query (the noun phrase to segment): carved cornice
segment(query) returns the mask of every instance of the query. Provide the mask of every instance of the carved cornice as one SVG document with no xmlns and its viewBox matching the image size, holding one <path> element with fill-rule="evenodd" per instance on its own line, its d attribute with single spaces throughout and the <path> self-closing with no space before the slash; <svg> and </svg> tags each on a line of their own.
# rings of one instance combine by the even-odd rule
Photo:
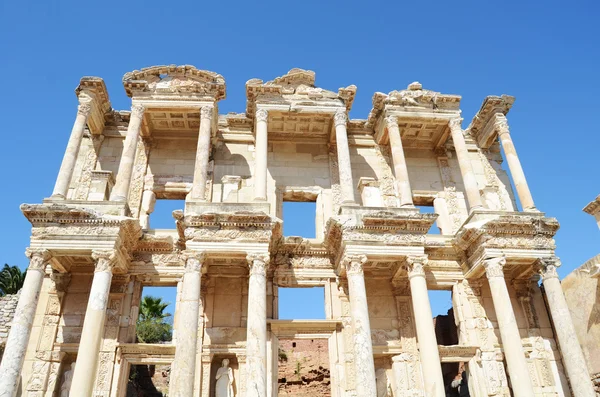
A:
<svg viewBox="0 0 600 397">
<path fill-rule="evenodd" d="M 596 200 L 592 201 L 586 205 L 587 206 L 583 208 L 583 211 L 593 216 L 594 216 L 600 212 L 600 195 L 599 195 L 594 199 Z"/>
<path fill-rule="evenodd" d="M 503 269 L 506 264 L 506 258 L 502 257 L 497 257 L 493 258 L 488 258 L 483 260 L 483 264 L 485 271 L 487 279 L 494 278 L 504 278 L 504 274 Z"/>
<path fill-rule="evenodd" d="M 51 255 L 49 251 L 45 249 L 41 249 L 27 248 L 25 254 L 30 260 L 29 264 L 28 269 L 35 270 L 43 270 L 47 264 L 51 257 Z"/>
<path fill-rule="evenodd" d="M 537 262 L 539 274 L 540 274 L 543 280 L 554 278 L 558 279 L 559 277 L 557 272 L 557 268 L 561 266 L 561 262 L 558 257 L 548 257 L 544 258 L 539 258 Z"/>
</svg>

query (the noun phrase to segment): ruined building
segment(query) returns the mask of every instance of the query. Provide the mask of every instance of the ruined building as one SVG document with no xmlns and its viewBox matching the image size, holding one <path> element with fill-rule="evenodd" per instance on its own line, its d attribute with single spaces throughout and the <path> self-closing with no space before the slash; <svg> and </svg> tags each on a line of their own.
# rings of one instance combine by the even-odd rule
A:
<svg viewBox="0 0 600 397">
<path fill-rule="evenodd" d="M 39 204 L 25 204 L 20 208 L 32 225 L 29 268 L 0 369 L 0 396 L 96 396 L 124 397 L 130 366 L 138 364 L 171 364 L 169 397 L 228 395 L 261 397 L 277 395 L 278 340 L 327 340 L 331 396 L 446 396 L 442 367 L 447 363 L 464 362 L 471 396 L 593 396 L 593 390 L 556 271 L 554 235 L 560 225 L 536 208 L 509 132 L 507 116 L 515 98 L 508 96 L 488 96 L 465 130 L 461 126 L 460 96 L 426 90 L 418 82 L 388 94 L 374 93 L 372 108 L 366 119 L 348 119 L 357 88 L 351 85 L 336 92 L 316 87 L 314 72 L 296 69 L 269 82 L 251 78 L 246 85 L 247 106 L 243 113 L 218 114 L 218 105 L 227 93 L 223 76 L 189 66 L 156 66 L 124 74 L 123 85 L 132 103 L 130 112 L 113 110 L 102 78 L 84 76 L 76 90 L 79 106 L 53 193 Z M 136 344 L 136 319 L 144 286 L 178 286 L 172 344 Z M 278 292 L 281 288 L 315 286 L 325 288 L 325 320 L 278 320 Z M 315 201 L 316 239 L 282 236 L 282 202 Z M 458 343 L 444 346 L 436 337 L 427 290 L 451 290 Z M 172 230 L 152 229 L 152 213 L 156 200 L 185 199 L 185 207 L 173 213 Z M 516 189 L 516 197 L 502 164 L 502 149 Z M 231 384 L 214 380 L 222 374 Z"/>
</svg>

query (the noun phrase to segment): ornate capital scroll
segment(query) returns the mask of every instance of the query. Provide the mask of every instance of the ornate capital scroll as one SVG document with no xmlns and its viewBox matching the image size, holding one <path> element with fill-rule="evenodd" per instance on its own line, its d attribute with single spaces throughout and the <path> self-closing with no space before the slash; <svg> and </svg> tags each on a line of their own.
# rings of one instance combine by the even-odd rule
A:
<svg viewBox="0 0 600 397">
<path fill-rule="evenodd" d="M 386 116 L 384 120 L 385 120 L 385 125 L 388 129 L 394 127 L 394 128 L 398 128 L 398 123 L 397 116 Z"/>
<path fill-rule="evenodd" d="M 406 257 L 406 267 L 409 278 L 411 278 L 416 276 L 425 277 L 425 267 L 428 263 L 428 259 L 427 255 L 411 255 Z"/>
<path fill-rule="evenodd" d="M 91 111 L 92 107 L 90 103 L 88 102 L 83 102 L 78 105 L 78 109 L 77 113 L 86 117 L 88 117 Z"/>
<path fill-rule="evenodd" d="M 247 255 L 246 259 L 247 259 L 250 270 L 250 275 L 259 275 L 266 276 L 267 267 L 270 260 L 270 253 L 252 253 Z"/>
<path fill-rule="evenodd" d="M 184 251 L 183 256 L 185 263 L 185 269 L 186 273 L 189 272 L 200 272 L 204 263 L 206 259 L 206 253 L 202 251 Z"/>
<path fill-rule="evenodd" d="M 495 257 L 493 258 L 484 259 L 483 263 L 484 269 L 485 267 L 486 276 L 488 279 L 496 277 L 504 277 L 503 267 L 505 266 L 506 262 L 505 257 Z"/>
<path fill-rule="evenodd" d="M 142 118 L 145 110 L 145 108 L 143 105 L 139 104 L 133 104 L 131 108 L 131 117 L 135 117 Z"/>
<path fill-rule="evenodd" d="M 450 119 L 448 124 L 450 129 L 452 130 L 459 129 L 462 131 L 461 124 L 463 120 L 463 118 L 452 118 L 454 119 Z"/>
<path fill-rule="evenodd" d="M 256 112 L 256 120 L 257 122 L 261 121 L 266 122 L 268 118 L 268 111 L 264 109 L 258 109 Z"/>
<path fill-rule="evenodd" d="M 363 275 L 363 265 L 366 263 L 367 259 L 366 255 L 347 255 L 341 260 L 346 269 L 347 274 L 352 275 L 359 274 Z"/>
<path fill-rule="evenodd" d="M 49 251 L 45 249 L 41 249 L 27 248 L 24 254 L 30 259 L 30 263 L 27 270 L 43 270 L 48 262 L 50 260 L 51 256 Z"/>
<path fill-rule="evenodd" d="M 96 263 L 95 268 L 95 272 L 106 272 L 111 271 L 114 266 L 114 261 L 116 257 L 114 250 L 92 250 L 92 258 Z"/>
<path fill-rule="evenodd" d="M 538 271 L 542 278 L 542 280 L 545 280 L 553 278 L 558 278 L 557 268 L 562 264 L 558 257 L 552 256 L 554 257 L 541 258 L 537 259 Z"/>
<path fill-rule="evenodd" d="M 211 105 L 206 105 L 201 108 L 200 115 L 201 119 L 211 120 L 213 115 L 214 109 L 215 108 Z"/>
<path fill-rule="evenodd" d="M 348 119 L 345 111 L 339 110 L 334 114 L 334 124 L 336 127 L 340 125 L 346 125 Z"/>
<path fill-rule="evenodd" d="M 494 126 L 498 134 L 501 135 L 505 133 L 509 133 L 509 128 L 506 116 L 502 114 L 497 113 L 494 117 Z"/>
</svg>

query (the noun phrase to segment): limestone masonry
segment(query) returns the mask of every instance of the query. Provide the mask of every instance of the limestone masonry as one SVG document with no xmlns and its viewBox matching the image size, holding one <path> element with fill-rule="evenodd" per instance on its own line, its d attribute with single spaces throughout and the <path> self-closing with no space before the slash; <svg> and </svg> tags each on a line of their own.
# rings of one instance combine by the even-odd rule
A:
<svg viewBox="0 0 600 397">
<path fill-rule="evenodd" d="M 0 367 L 0 396 L 125 397 L 131 365 L 153 364 L 161 368 L 170 365 L 169 396 L 271 397 L 278 394 L 279 340 L 325 340 L 331 397 L 445 396 L 461 362 L 467 376 L 461 381 L 473 396 L 595 396 L 584 358 L 557 274 L 554 236 L 560 225 L 536 208 L 509 131 L 507 115 L 515 99 L 509 95 L 488 96 L 465 130 L 462 126 L 460 96 L 426 90 L 416 81 L 403 90 L 374 94 L 372 108 L 366 119 L 347 119 L 357 90 L 353 85 L 332 92 L 315 86 L 315 72 L 295 69 L 268 82 L 253 78 L 246 83 L 246 112 L 219 115 L 218 104 L 227 94 L 223 76 L 191 66 L 156 66 L 125 74 L 123 84 L 132 104 L 130 112 L 113 110 L 102 78 L 84 76 L 76 90 L 79 107 L 52 195 L 39 204 L 23 204 L 20 209 L 33 226 L 28 254 L 30 263 Z M 136 344 L 135 329 L 143 286 L 177 286 L 173 343 Z M 326 320 L 278 320 L 278 289 L 288 287 L 324 287 Z M 283 201 L 315 201 L 316 239 L 282 236 Z M 450 290 L 456 331 L 437 338 L 427 290 Z M 152 214 L 157 200 L 185 199 L 185 208 L 173 212 L 173 229 L 152 229 Z M 517 191 L 515 196 L 502 163 L 502 149 Z"/>
</svg>

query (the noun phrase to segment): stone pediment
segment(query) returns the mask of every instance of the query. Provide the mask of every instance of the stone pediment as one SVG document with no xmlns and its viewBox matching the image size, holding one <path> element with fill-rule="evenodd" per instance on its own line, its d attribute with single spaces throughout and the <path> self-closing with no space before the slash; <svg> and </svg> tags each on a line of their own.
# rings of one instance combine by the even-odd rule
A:
<svg viewBox="0 0 600 397">
<path fill-rule="evenodd" d="M 216 101 L 224 99 L 226 95 L 225 88 L 225 81 L 223 77 L 215 72 L 204 70 L 200 70 L 190 65 L 184 65 L 180 66 L 172 65 L 166 66 L 155 66 L 133 71 L 125 74 L 123 78 L 123 84 L 128 96 L 174 96 L 180 100 L 188 97 L 192 97 L 196 99 L 204 97 Z"/>
<path fill-rule="evenodd" d="M 337 93 L 332 91 L 321 88 L 315 86 L 315 72 L 298 68 L 294 68 L 283 76 L 274 79 L 265 83 L 260 79 L 251 79 L 246 84 L 247 107 L 246 111 L 249 117 L 252 117 L 256 109 L 256 102 L 267 104 L 273 104 L 299 106 L 304 106 L 308 107 L 316 105 L 321 106 L 344 107 L 350 111 L 356 92 L 356 86 L 352 85 L 344 88 L 340 88 Z"/>
</svg>

